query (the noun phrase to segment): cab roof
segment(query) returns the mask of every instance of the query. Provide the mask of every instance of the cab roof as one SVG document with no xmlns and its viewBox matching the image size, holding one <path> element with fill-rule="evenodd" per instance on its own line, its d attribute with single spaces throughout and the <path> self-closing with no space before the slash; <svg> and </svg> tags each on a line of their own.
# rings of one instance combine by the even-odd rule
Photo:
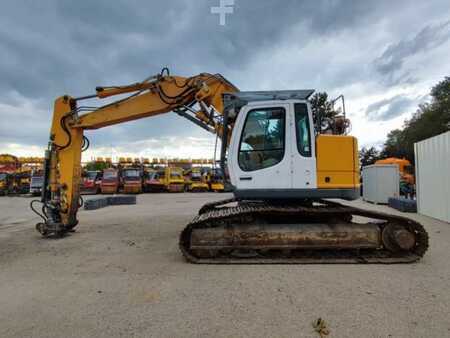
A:
<svg viewBox="0 0 450 338">
<path fill-rule="evenodd" d="M 244 91 L 231 93 L 227 93 L 223 94 L 223 101 L 225 110 L 233 109 L 238 110 L 245 105 L 251 102 L 263 101 L 286 100 L 306 100 L 314 93 L 315 89 L 301 89 L 297 90 L 287 90 L 265 91 Z"/>
</svg>

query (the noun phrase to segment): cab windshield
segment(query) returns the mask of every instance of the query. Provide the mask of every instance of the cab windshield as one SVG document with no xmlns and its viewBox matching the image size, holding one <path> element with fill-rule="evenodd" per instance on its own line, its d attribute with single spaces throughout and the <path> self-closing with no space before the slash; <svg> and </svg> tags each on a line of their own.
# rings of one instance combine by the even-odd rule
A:
<svg viewBox="0 0 450 338">
<path fill-rule="evenodd" d="M 41 176 L 33 176 L 31 179 L 32 183 L 36 183 L 39 184 L 43 182 L 43 177 Z"/>
<path fill-rule="evenodd" d="M 170 176 L 171 178 L 180 179 L 182 178 L 182 175 L 178 172 L 171 172 Z"/>
<path fill-rule="evenodd" d="M 200 181 L 201 179 L 201 174 L 197 172 L 193 172 L 191 175 L 191 180 L 194 181 Z"/>
<path fill-rule="evenodd" d="M 106 179 L 113 179 L 117 177 L 117 172 L 115 171 L 105 171 L 103 175 L 103 178 Z"/>
<path fill-rule="evenodd" d="M 145 171 L 143 175 L 144 178 L 147 179 L 153 179 L 155 174 L 156 173 L 151 171 L 149 172 L 150 171 Z"/>
<path fill-rule="evenodd" d="M 123 176 L 129 178 L 136 178 L 140 177 L 140 173 L 138 169 L 134 170 L 126 170 L 123 172 Z"/>
<path fill-rule="evenodd" d="M 92 180 L 94 180 L 97 176 L 97 172 L 93 171 L 88 171 L 86 174 L 86 178 Z"/>
</svg>

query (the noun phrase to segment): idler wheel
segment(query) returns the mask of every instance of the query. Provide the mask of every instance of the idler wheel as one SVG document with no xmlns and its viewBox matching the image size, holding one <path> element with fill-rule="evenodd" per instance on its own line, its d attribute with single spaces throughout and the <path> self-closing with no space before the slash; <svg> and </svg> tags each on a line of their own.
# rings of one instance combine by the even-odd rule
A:
<svg viewBox="0 0 450 338">
<path fill-rule="evenodd" d="M 416 241 L 415 234 L 411 232 L 402 226 L 395 224 L 390 224 L 383 228 L 382 235 L 382 241 L 384 246 L 389 250 L 393 252 L 408 251 L 414 248 Z"/>
</svg>

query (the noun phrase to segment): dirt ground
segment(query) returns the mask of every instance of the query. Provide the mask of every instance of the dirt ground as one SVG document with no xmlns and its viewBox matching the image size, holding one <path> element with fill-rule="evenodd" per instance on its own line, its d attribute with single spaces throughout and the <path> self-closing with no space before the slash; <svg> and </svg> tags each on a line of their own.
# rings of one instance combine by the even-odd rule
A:
<svg viewBox="0 0 450 338">
<path fill-rule="evenodd" d="M 229 197 L 225 194 L 150 194 L 138 196 L 138 204 L 133 206 L 117 206 L 79 213 L 80 224 L 76 232 L 63 239 L 43 239 L 33 228 L 38 219 L 28 209 L 29 197 L 0 197 L 0 337 L 291 337 L 318 337 L 311 323 L 320 316 L 327 322 L 332 337 L 450 337 L 450 225 L 424 216 L 411 215 L 425 225 L 430 235 L 431 248 L 420 263 L 405 265 L 267 265 L 254 266 L 193 265 L 185 262 L 177 248 L 178 234 L 204 202 Z M 357 205 L 392 212 L 389 208 L 356 201 Z"/>
</svg>

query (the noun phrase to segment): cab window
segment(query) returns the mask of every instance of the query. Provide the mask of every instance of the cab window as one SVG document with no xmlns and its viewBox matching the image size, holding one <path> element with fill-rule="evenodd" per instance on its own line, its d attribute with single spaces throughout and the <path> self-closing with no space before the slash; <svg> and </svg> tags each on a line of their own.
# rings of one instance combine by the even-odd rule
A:
<svg viewBox="0 0 450 338">
<path fill-rule="evenodd" d="M 260 108 L 252 110 L 248 112 L 241 137 L 239 148 L 239 156 L 238 161 L 240 168 L 244 171 L 252 171 L 270 167 L 280 162 L 284 158 L 285 140 L 285 108 Z"/>
<path fill-rule="evenodd" d="M 296 132 L 297 146 L 298 152 L 304 157 L 311 157 L 312 150 L 311 149 L 311 139 L 310 126 L 307 105 L 304 103 L 294 103 L 295 117 Z"/>
</svg>

